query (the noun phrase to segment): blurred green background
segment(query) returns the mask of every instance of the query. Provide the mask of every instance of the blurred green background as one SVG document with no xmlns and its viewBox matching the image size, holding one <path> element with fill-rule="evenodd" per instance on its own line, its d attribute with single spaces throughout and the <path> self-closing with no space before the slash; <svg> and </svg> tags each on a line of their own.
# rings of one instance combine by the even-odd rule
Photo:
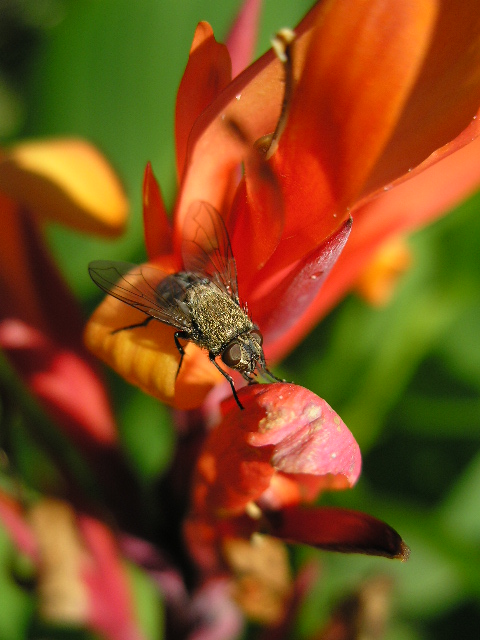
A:
<svg viewBox="0 0 480 640">
<path fill-rule="evenodd" d="M 366 577 L 379 574 L 394 578 L 393 613 L 386 640 L 478 638 L 480 633 L 480 323 L 479 196 L 409 240 L 415 263 L 401 281 L 390 305 L 377 311 L 353 296 L 344 301 L 281 366 L 281 375 L 313 390 L 329 402 L 349 426 L 362 448 L 364 462 L 361 480 L 353 491 L 323 497 L 323 502 L 365 510 L 396 527 L 413 551 L 408 564 L 379 559 L 325 554 L 297 548 L 295 562 L 314 556 L 322 561 L 322 578 L 303 606 L 295 638 L 307 637 L 321 626 L 333 604 Z M 81 135 L 99 145 L 120 174 L 133 205 L 128 232 L 116 242 L 93 240 L 56 227 L 49 229 L 49 240 L 61 270 L 84 305 L 86 316 L 101 297 L 88 278 L 86 266 L 90 259 L 105 258 L 139 261 L 144 258 L 140 202 L 143 169 L 150 159 L 169 204 L 174 196 L 173 110 L 176 92 L 197 21 L 209 20 L 219 40 L 225 36 L 240 2 L 233 0 L 0 0 L 0 139 L 4 145 L 25 137 Z M 168 411 L 110 373 L 109 379 L 127 453 L 148 497 L 149 488 L 167 464 L 174 444 Z M 22 638 L 33 606 L 27 591 L 11 585 L 11 552 L 6 536 L 0 528 L 0 639 Z M 13 445 L 17 452 L 19 472 L 28 485 L 45 487 L 56 478 L 25 425 L 36 408 L 20 393 L 24 408 L 17 422 Z M 305 0 L 266 0 L 257 54 L 266 50 L 271 33 L 279 27 L 295 24 L 311 3 Z M 139 572 L 131 571 L 144 622 L 151 638 L 160 637 L 151 585 Z M 4 366 L 3 385 L 9 384 L 9 372 Z"/>
</svg>

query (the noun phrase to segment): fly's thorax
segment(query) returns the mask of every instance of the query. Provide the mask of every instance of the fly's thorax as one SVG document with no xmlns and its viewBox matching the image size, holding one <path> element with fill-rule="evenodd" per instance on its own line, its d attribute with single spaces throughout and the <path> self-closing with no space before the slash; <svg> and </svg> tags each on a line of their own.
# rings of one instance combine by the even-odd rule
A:
<svg viewBox="0 0 480 640">
<path fill-rule="evenodd" d="M 193 283 L 187 290 L 184 299 L 190 310 L 194 329 L 192 340 L 216 356 L 221 354 L 229 343 L 238 336 L 245 334 L 252 330 L 254 326 L 248 315 L 238 304 L 211 281 Z"/>
</svg>

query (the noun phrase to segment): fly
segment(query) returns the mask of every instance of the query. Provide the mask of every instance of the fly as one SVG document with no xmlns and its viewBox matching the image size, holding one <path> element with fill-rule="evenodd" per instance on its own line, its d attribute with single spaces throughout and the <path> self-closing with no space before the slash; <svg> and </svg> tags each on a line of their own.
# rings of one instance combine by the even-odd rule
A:
<svg viewBox="0 0 480 640">
<path fill-rule="evenodd" d="M 146 318 L 141 322 L 115 331 L 129 330 L 145 326 L 154 319 L 175 328 L 174 341 L 180 355 L 178 374 L 184 357 L 184 348 L 179 340 L 187 340 L 206 350 L 212 363 L 228 381 L 237 404 L 242 409 L 232 377 L 215 361 L 219 355 L 226 366 L 240 373 L 249 385 L 257 381 L 253 378 L 259 372 L 273 380 L 278 380 L 267 368 L 262 345 L 263 337 L 258 327 L 251 319 L 239 300 L 236 265 L 227 231 L 223 220 L 214 207 L 204 202 L 197 202 L 190 209 L 186 217 L 182 247 L 183 270 L 170 275 L 158 268 L 114 261 L 94 261 L 89 264 L 89 273 L 94 283 L 107 293 L 146 314 Z"/>
</svg>

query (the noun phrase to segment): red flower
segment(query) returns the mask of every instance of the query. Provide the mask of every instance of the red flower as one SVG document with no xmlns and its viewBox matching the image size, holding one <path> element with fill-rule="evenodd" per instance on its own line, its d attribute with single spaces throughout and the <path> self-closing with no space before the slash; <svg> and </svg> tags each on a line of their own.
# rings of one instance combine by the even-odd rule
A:
<svg viewBox="0 0 480 640">
<path fill-rule="evenodd" d="M 385 524 L 365 514 L 336 508 L 313 508 L 304 506 L 314 501 L 322 491 L 347 489 L 357 482 L 361 467 L 360 450 L 352 435 L 336 413 L 321 399 L 306 389 L 287 384 L 257 386 L 239 393 L 245 410 L 240 413 L 231 399 L 224 402 L 221 423 L 210 432 L 198 458 L 192 482 L 191 510 L 185 526 L 189 547 L 198 564 L 206 571 L 219 570 L 223 547 L 230 538 L 248 537 L 255 532 L 266 533 L 289 542 L 301 542 L 329 550 L 364 553 L 406 559 L 409 551 L 396 532 Z"/>
<path fill-rule="evenodd" d="M 287 54 L 287 72 L 272 50 L 230 81 L 230 63 L 226 48 L 215 42 L 209 25 L 199 24 L 177 97 L 176 120 L 177 164 L 179 187 L 172 228 L 149 167 L 143 184 L 146 245 L 150 260 L 172 272 L 181 268 L 180 247 L 184 218 L 192 202 L 206 201 L 219 210 L 227 222 L 238 269 L 240 293 L 264 335 L 267 360 L 283 357 L 336 301 L 352 287 L 383 244 L 392 237 L 427 222 L 470 192 L 479 183 L 478 142 L 479 123 L 475 118 L 480 102 L 480 27 L 476 3 L 437 3 L 430 0 L 409 4 L 395 0 L 355 3 L 340 0 L 317 4 L 296 28 L 296 37 Z M 212 385 L 222 378 L 191 343 L 177 380 L 178 357 L 170 328 L 155 322 L 142 331 L 111 333 L 112 329 L 139 322 L 139 314 L 110 298 L 96 311 L 87 329 L 86 340 L 90 348 L 130 381 L 167 402 L 184 409 L 199 406 Z M 321 293 L 320 287 L 348 235 L 348 220 L 352 215 L 354 223 L 351 239 Z M 277 131 L 262 144 L 267 156 L 261 158 L 253 143 Z M 286 112 L 280 116 L 287 73 Z M 246 169 L 240 178 L 239 167 Z"/>
</svg>

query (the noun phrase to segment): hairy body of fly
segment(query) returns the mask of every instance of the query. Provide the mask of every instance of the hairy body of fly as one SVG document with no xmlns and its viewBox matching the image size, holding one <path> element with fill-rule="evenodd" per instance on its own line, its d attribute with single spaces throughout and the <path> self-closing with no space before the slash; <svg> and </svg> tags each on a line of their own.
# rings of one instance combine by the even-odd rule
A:
<svg viewBox="0 0 480 640">
<path fill-rule="evenodd" d="M 200 202 L 190 208 L 185 221 L 182 254 L 184 270 L 171 274 L 149 265 L 137 266 L 131 263 L 112 261 L 95 261 L 89 264 L 89 272 L 93 280 L 102 290 L 137 309 L 147 316 L 142 322 L 114 330 L 119 331 L 144 327 L 152 320 L 160 321 L 176 329 L 174 336 L 176 346 L 180 354 L 179 372 L 185 352 L 181 340 L 187 340 L 206 350 L 212 363 L 228 381 L 238 406 L 243 409 L 237 395 L 233 379 L 215 360 L 219 355 L 226 366 L 240 373 L 245 380 L 252 384 L 258 372 L 276 381 L 266 366 L 262 345 L 263 336 L 240 303 L 235 262 L 225 225 L 219 213 L 210 205 Z"/>
<path fill-rule="evenodd" d="M 216 356 L 220 355 L 228 344 L 235 338 L 253 329 L 254 325 L 244 310 L 224 294 L 220 292 L 214 283 L 210 282 L 206 284 L 197 284 L 190 287 L 186 293 L 185 302 L 190 308 L 193 328 L 192 335 L 199 346 L 208 350 Z"/>
<path fill-rule="evenodd" d="M 239 346 L 240 360 L 236 366 L 237 370 L 243 373 L 252 373 L 259 362 L 263 364 L 263 351 L 256 333 L 251 333 L 257 328 L 243 308 L 235 301 L 221 290 L 214 282 L 200 275 L 184 272 L 180 272 L 166 278 L 157 288 L 157 293 L 166 300 L 170 300 L 182 309 L 186 317 L 190 319 L 190 325 L 186 330 L 189 335 L 189 339 L 200 347 L 205 349 L 215 357 L 223 355 L 227 347 L 235 340 Z"/>
</svg>

